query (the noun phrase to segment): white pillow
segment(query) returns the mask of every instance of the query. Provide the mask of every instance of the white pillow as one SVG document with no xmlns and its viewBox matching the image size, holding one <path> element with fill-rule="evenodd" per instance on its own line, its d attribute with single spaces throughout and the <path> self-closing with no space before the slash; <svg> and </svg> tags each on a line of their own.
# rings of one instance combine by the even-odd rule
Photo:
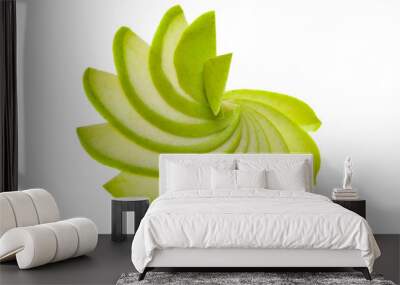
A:
<svg viewBox="0 0 400 285">
<path fill-rule="evenodd" d="M 267 171 L 267 175 L 268 187 L 269 189 L 278 190 L 305 191 L 309 190 L 307 175 L 308 171 L 307 170 L 307 163 L 303 163 L 295 166 L 291 168 L 283 169 L 274 169 Z"/>
<path fill-rule="evenodd" d="M 175 159 L 171 161 L 167 161 L 165 165 L 165 187 L 166 191 L 176 191 L 200 189 L 203 190 L 211 190 L 211 168 L 222 169 L 236 169 L 236 160 L 230 159 L 215 158 L 205 159 L 185 159 Z M 193 176 L 201 176 L 201 181 L 189 177 Z M 200 171 L 200 173 L 196 172 Z M 191 183 L 191 179 L 193 179 Z"/>
<path fill-rule="evenodd" d="M 267 188 L 267 172 L 264 168 L 263 170 L 236 170 L 236 174 L 237 188 Z"/>
<path fill-rule="evenodd" d="M 197 189 L 210 189 L 211 185 L 210 184 L 210 173 L 211 167 L 186 166 L 182 165 L 173 163 L 169 163 L 168 168 L 167 191 L 181 191 Z"/>
<path fill-rule="evenodd" d="M 259 170 L 266 169 L 267 173 L 267 189 L 279 190 L 302 191 L 311 191 L 310 168 L 308 162 L 305 160 L 286 160 L 278 159 L 274 160 L 250 159 L 241 159 L 237 162 L 239 170 Z"/>
<path fill-rule="evenodd" d="M 235 190 L 236 188 L 236 170 L 226 169 L 220 169 L 212 168 L 211 171 L 211 188 L 214 190 L 222 189 L 229 190 Z"/>
</svg>

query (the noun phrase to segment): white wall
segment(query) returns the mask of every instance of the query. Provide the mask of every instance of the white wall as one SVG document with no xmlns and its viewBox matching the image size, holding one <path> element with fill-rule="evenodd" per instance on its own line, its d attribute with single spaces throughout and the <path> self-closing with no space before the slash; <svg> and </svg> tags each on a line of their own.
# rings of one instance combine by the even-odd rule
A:
<svg viewBox="0 0 400 285">
<path fill-rule="evenodd" d="M 87 65 L 114 72 L 111 46 L 114 32 L 121 25 L 129 26 L 149 42 L 163 13 L 174 3 L 181 4 L 190 20 L 208 10 L 216 10 L 219 53 L 234 52 L 228 88 L 257 88 L 281 92 L 301 98 L 310 104 L 323 122 L 321 129 L 314 136 L 322 154 L 322 167 L 319 175 L 317 192 L 328 195 L 332 188 L 340 184 L 342 177 L 342 163 L 348 153 L 353 157 L 355 165 L 354 183 L 367 201 L 368 219 L 375 233 L 400 233 L 400 114 L 399 110 L 400 82 L 400 16 L 400 2 L 395 0 L 337 0 L 325 1 L 317 0 L 219 1 L 107 0 L 18 0 L 19 48 L 20 81 L 19 86 L 20 118 L 20 179 L 21 187 L 41 186 L 48 189 L 55 195 L 64 216 L 86 216 L 92 218 L 103 233 L 110 232 L 110 197 L 100 186 L 117 172 L 92 160 L 81 147 L 75 134 L 75 127 L 104 121 L 87 101 L 82 89 L 81 76 Z"/>
</svg>

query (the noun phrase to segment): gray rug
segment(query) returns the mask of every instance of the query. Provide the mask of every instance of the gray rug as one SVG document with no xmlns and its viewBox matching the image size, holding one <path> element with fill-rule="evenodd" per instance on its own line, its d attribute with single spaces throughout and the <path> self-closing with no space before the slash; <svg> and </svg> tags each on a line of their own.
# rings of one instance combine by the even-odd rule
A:
<svg viewBox="0 0 400 285">
<path fill-rule="evenodd" d="M 161 285 L 168 284 L 175 285 L 194 284 L 233 285 L 238 284 L 242 285 L 251 284 L 284 285 L 311 284 L 348 285 L 353 284 L 396 285 L 392 281 L 384 280 L 381 275 L 372 275 L 373 281 L 366 280 L 360 272 L 321 272 L 317 273 L 305 272 L 218 272 L 148 272 L 144 280 L 138 281 L 138 273 L 134 273 L 122 274 L 116 285 L 137 285 L 154 284 Z"/>
</svg>

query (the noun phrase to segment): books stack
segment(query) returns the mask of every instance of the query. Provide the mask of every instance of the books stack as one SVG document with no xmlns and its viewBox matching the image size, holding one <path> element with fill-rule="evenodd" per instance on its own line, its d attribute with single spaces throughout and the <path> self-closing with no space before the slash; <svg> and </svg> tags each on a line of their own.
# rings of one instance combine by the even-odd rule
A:
<svg viewBox="0 0 400 285">
<path fill-rule="evenodd" d="M 337 200 L 358 200 L 359 198 L 358 192 L 354 189 L 349 189 L 335 188 L 332 193 L 332 199 Z"/>
</svg>

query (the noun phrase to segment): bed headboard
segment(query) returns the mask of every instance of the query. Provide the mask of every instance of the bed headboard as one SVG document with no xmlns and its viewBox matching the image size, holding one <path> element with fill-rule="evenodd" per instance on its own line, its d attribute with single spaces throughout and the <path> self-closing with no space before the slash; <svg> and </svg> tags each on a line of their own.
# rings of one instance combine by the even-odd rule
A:
<svg viewBox="0 0 400 285">
<path fill-rule="evenodd" d="M 273 161 L 278 159 L 281 160 L 295 161 L 302 160 L 307 161 L 310 171 L 310 189 L 307 190 L 311 192 L 313 177 L 313 158 L 312 154 L 160 154 L 159 159 L 159 195 L 165 193 L 166 189 L 166 174 L 167 166 L 168 162 L 180 162 L 184 161 L 197 162 L 210 162 L 210 160 L 223 160 L 234 161 L 238 159 L 264 159 Z"/>
</svg>

